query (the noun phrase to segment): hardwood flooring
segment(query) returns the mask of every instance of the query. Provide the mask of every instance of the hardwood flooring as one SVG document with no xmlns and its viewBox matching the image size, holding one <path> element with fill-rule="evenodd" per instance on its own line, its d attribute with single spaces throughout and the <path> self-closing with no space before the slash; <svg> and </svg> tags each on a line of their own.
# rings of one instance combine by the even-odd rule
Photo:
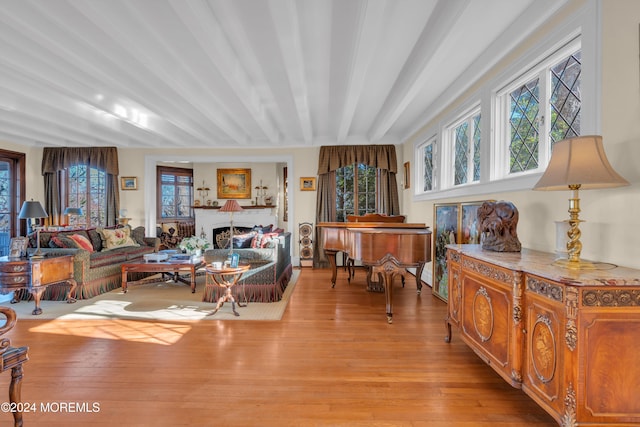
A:
<svg viewBox="0 0 640 427">
<path fill-rule="evenodd" d="M 520 390 L 510 387 L 464 344 L 455 332 L 451 344 L 444 343 L 446 305 L 432 295 L 426 285 L 421 296 L 416 295 L 414 280 L 408 280 L 404 290 L 397 279 L 394 295 L 394 324 L 386 323 L 383 294 L 365 292 L 365 272 L 357 271 L 355 281 L 348 285 L 345 272 L 340 271 L 335 289 L 330 288 L 330 270 L 303 269 L 282 321 L 205 321 L 194 323 L 107 320 L 85 321 L 49 321 L 20 319 L 9 335 L 13 346 L 29 345 L 30 360 L 25 365 L 21 400 L 36 410 L 24 414 L 25 426 L 349 426 L 553 426 L 557 423 Z M 12 425 L 12 415 L 0 412 L 0 425 Z M 10 376 L 7 372 L 0 377 L 0 390 L 7 390 Z"/>
</svg>

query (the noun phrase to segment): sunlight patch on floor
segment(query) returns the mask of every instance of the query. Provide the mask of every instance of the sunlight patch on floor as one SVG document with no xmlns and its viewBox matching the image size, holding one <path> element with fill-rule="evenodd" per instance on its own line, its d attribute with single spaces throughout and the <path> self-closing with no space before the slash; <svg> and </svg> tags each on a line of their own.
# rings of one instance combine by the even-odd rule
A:
<svg viewBox="0 0 640 427">
<path fill-rule="evenodd" d="M 34 332 L 76 336 L 102 339 L 123 340 L 134 342 L 164 345 L 171 345 L 179 341 L 181 337 L 191 330 L 191 325 L 170 323 L 112 319 L 107 321 L 98 320 L 94 321 L 82 320 L 67 321 L 53 320 L 29 329 Z"/>
</svg>

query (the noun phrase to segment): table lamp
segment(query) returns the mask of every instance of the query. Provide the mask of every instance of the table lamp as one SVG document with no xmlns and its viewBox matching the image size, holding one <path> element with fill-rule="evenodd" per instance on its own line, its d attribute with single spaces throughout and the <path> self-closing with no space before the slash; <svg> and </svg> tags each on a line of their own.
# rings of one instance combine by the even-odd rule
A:
<svg viewBox="0 0 640 427">
<path fill-rule="evenodd" d="M 28 231 L 28 235 L 34 230 L 29 220 L 34 219 L 46 218 L 48 216 L 46 212 L 42 206 L 39 201 L 36 201 L 32 200 L 24 202 L 20 211 L 18 218 L 23 219 L 27 219 Z M 32 253 L 32 258 L 42 258 L 43 254 L 40 247 L 40 228 L 39 224 L 36 228 L 36 232 L 37 248 L 33 255 Z"/>
<path fill-rule="evenodd" d="M 227 200 L 225 204 L 220 208 L 220 212 L 230 212 L 230 236 L 229 240 L 230 246 L 230 255 L 234 254 L 233 253 L 233 213 L 242 211 L 243 209 L 237 202 L 236 200 Z"/>
<path fill-rule="evenodd" d="M 570 269 L 579 270 L 597 269 L 599 265 L 580 260 L 582 245 L 580 241 L 579 216 L 580 210 L 578 191 L 582 189 L 598 189 L 618 187 L 630 184 L 614 170 L 607 159 L 603 146 L 601 136 L 589 135 L 565 139 L 555 143 L 548 167 L 533 189 L 538 190 L 556 191 L 568 189 L 572 191 L 572 196 L 569 200 L 569 214 L 570 214 L 567 246 L 568 258 L 557 260 L 553 263 Z"/>
<path fill-rule="evenodd" d="M 76 216 L 76 224 L 74 225 L 79 225 L 77 217 L 83 215 L 83 211 L 82 208 L 72 207 L 68 207 L 64 210 L 63 214 L 65 215 L 72 216 Z"/>
</svg>

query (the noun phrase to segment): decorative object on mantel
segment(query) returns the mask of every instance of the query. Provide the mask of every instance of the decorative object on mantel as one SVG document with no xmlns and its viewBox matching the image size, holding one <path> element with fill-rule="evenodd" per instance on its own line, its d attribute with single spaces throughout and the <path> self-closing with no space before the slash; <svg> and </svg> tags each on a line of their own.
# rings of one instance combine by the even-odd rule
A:
<svg viewBox="0 0 640 427">
<path fill-rule="evenodd" d="M 32 219 L 38 219 L 45 218 L 48 216 L 46 212 L 39 201 L 36 201 L 32 200 L 23 202 L 18 218 L 21 219 L 27 219 L 28 233 L 32 233 L 33 227 L 30 221 Z M 36 251 L 32 254 L 32 258 L 43 258 L 44 256 L 40 247 L 40 234 L 41 226 L 36 224 L 36 233 L 37 247 Z"/>
<path fill-rule="evenodd" d="M 251 199 L 251 169 L 217 169 L 217 199 Z"/>
<path fill-rule="evenodd" d="M 521 252 L 521 244 L 517 236 L 517 225 L 519 217 L 518 211 L 513 203 L 506 201 L 486 201 L 478 209 L 478 220 L 480 224 L 482 236 L 482 248 L 488 250 L 500 252 Z"/>
<path fill-rule="evenodd" d="M 210 188 L 206 186 L 205 182 L 203 179 L 202 186 L 197 188 L 198 194 L 199 192 L 199 196 L 202 200 L 200 205 L 205 205 L 205 200 L 209 193 L 210 189 Z"/>
<path fill-rule="evenodd" d="M 228 200 L 225 204 L 220 210 L 220 212 L 230 212 L 230 240 L 229 238 L 230 246 L 230 255 L 233 255 L 233 213 L 242 211 L 243 209 L 237 202 L 236 200 Z"/>
<path fill-rule="evenodd" d="M 567 248 L 569 258 L 556 260 L 555 264 L 572 269 L 578 270 L 611 268 L 612 264 L 594 263 L 580 260 L 582 245 L 580 241 L 579 218 L 580 206 L 579 189 L 598 189 L 618 187 L 629 185 L 628 181 L 619 175 L 611 166 L 606 156 L 602 142 L 602 137 L 597 135 L 589 135 L 566 139 L 555 143 L 548 167 L 533 189 L 550 191 L 571 190 L 573 196 L 569 200 L 569 211 L 570 215 Z"/>
<path fill-rule="evenodd" d="M 263 185 L 262 178 L 259 185 L 255 187 L 256 193 L 256 205 L 264 205 L 266 202 L 265 198 L 266 196 L 266 191 L 268 187 Z"/>
</svg>

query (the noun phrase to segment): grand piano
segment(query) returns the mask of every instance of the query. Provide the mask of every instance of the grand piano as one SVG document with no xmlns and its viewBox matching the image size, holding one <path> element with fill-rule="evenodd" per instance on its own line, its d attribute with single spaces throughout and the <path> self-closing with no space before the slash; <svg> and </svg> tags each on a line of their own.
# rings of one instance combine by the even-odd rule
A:
<svg viewBox="0 0 640 427">
<path fill-rule="evenodd" d="M 387 319 L 388 323 L 392 323 L 393 281 L 394 276 L 404 274 L 405 269 L 409 267 L 415 267 L 419 294 L 421 289 L 421 283 L 420 278 L 426 262 L 431 262 L 431 232 L 425 224 L 409 223 L 350 222 L 328 222 L 317 224 L 323 248 L 329 260 L 332 270 L 331 287 L 335 286 L 337 271 L 336 256 L 338 252 L 347 253 L 350 258 L 361 261 L 363 265 L 370 267 L 373 275 L 381 275 L 385 294 Z"/>
</svg>

